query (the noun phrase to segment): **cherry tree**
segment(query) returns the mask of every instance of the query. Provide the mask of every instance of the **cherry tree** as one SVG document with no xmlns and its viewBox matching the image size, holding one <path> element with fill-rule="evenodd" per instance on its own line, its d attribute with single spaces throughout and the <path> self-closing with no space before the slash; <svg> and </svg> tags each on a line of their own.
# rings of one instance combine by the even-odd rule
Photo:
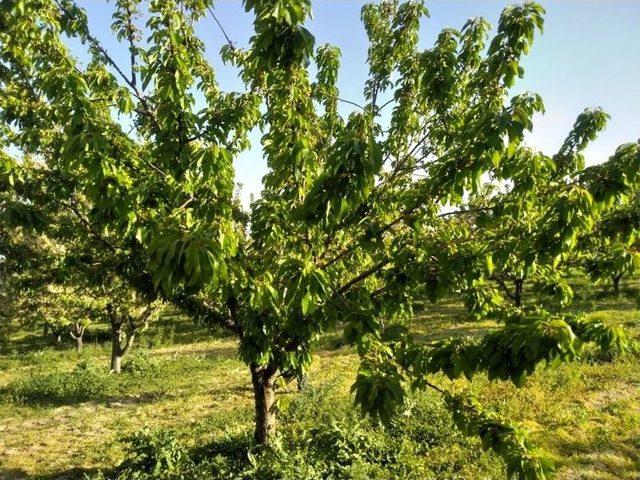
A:
<svg viewBox="0 0 640 480">
<path fill-rule="evenodd" d="M 491 279 L 497 264 L 506 269 L 509 244 L 516 237 L 518 256 L 538 269 L 552 269 L 575 249 L 579 236 L 589 234 L 601 214 L 630 192 L 639 179 L 640 155 L 638 144 L 623 145 L 607 162 L 583 170 L 579 164 L 582 135 L 591 138 L 599 128 L 575 127 L 560 155 L 552 158 L 525 147 L 522 141 L 535 113 L 544 111 L 541 97 L 530 93 L 512 95 L 511 88 L 524 71 L 520 63 L 543 24 L 543 9 L 533 2 L 505 8 L 489 44 L 490 25 L 483 19 L 470 19 L 460 30 L 445 28 L 430 49 L 418 48 L 420 22 L 428 13 L 422 2 L 385 1 L 363 7 L 362 20 L 369 39 L 367 79 L 363 87 L 364 101 L 346 119 L 338 112 L 340 51 L 329 45 L 317 46 L 305 24 L 311 13 L 310 0 L 244 0 L 244 6 L 255 20 L 248 50 L 228 44 L 221 51 L 222 60 L 238 68 L 246 88 L 240 92 L 222 92 L 193 27 L 213 11 L 208 0 L 151 0 L 141 28 L 140 1 L 116 0 L 113 27 L 117 39 L 128 45 L 130 65 L 119 65 L 89 29 L 84 12 L 69 0 L 16 0 L 0 6 L 0 110 L 2 142 L 21 154 L 37 157 L 47 171 L 46 192 L 79 223 L 109 270 L 150 301 L 160 296 L 196 318 L 225 327 L 238 338 L 239 354 L 250 370 L 255 400 L 255 441 L 268 444 L 276 430 L 276 382 L 281 372 L 304 372 L 310 364 L 314 340 L 339 324 L 364 360 L 354 385 L 356 401 L 368 412 L 385 420 L 405 397 L 407 389 L 431 388 L 442 394 L 462 431 L 478 436 L 506 461 L 509 472 L 524 478 L 547 478 L 553 467 L 516 426 L 485 411 L 478 403 L 435 384 L 429 376 L 440 371 L 453 378 L 487 372 L 490 378 L 522 383 L 541 361 L 577 359 L 581 342 L 596 341 L 605 349 L 623 344 L 621 331 L 579 317 L 505 306 Z M 450 293 L 474 294 L 475 310 L 503 325 L 480 339 L 457 338 L 433 344 L 385 343 L 379 337 L 385 317 L 410 314 L 413 301 L 427 295 L 433 302 Z M 234 203 L 233 157 L 249 146 L 247 132 L 259 127 L 263 155 L 268 168 L 260 198 L 252 203 L 247 222 Z M 488 199 L 488 225 L 512 225 L 511 231 L 468 220 L 467 197 L 480 189 L 487 175 L 509 187 L 505 194 Z M 79 39 L 92 59 L 85 65 L 71 55 L 66 38 Z M 545 203 L 533 200 L 549 188 Z"/>
</svg>

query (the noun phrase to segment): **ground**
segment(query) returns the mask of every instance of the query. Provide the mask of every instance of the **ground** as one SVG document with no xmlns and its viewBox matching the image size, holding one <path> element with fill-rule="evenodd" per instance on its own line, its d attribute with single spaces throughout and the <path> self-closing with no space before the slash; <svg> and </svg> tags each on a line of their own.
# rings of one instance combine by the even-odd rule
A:
<svg viewBox="0 0 640 480">
<path fill-rule="evenodd" d="M 235 341 L 216 335 L 177 316 L 167 315 L 140 337 L 125 372 L 117 378 L 106 374 L 109 350 L 104 331 L 94 328 L 83 353 L 78 355 L 69 344 L 62 347 L 50 346 L 35 329 L 19 332 L 2 345 L 0 363 L 0 479 L 43 478 L 83 478 L 84 473 L 113 468 L 125 457 L 123 438 L 147 426 L 156 429 L 161 427 L 176 431 L 185 443 L 196 446 L 229 438 L 248 437 L 252 427 L 252 395 L 248 370 L 236 357 Z M 534 441 L 557 461 L 559 479 L 611 480 L 640 478 L 640 356 L 637 351 L 611 361 L 588 349 L 582 362 L 539 369 L 522 389 L 505 382 L 490 383 L 479 376 L 471 383 L 436 377 L 435 381 L 445 387 L 470 389 L 489 405 L 529 429 Z M 324 337 L 315 354 L 310 376 L 312 388 L 327 388 L 335 404 L 350 404 L 349 390 L 357 368 L 357 356 L 337 332 Z M 460 304 L 453 299 L 438 305 L 424 305 L 409 327 L 416 337 L 427 339 L 463 334 L 478 335 L 496 326 L 492 323 L 468 320 Z M 605 289 L 584 289 L 578 293 L 575 309 L 587 311 L 589 316 L 624 326 L 632 340 L 640 337 L 640 325 L 634 288 L 627 288 L 622 296 L 605 296 Z M 434 465 L 457 465 L 458 473 L 445 478 L 496 478 L 495 459 L 468 460 L 476 464 L 473 475 L 466 464 L 464 445 L 458 450 L 444 446 L 427 450 L 424 466 L 427 470 Z M 291 385 L 281 394 L 283 408 L 299 395 Z M 427 401 L 440 402 L 435 396 Z"/>
</svg>

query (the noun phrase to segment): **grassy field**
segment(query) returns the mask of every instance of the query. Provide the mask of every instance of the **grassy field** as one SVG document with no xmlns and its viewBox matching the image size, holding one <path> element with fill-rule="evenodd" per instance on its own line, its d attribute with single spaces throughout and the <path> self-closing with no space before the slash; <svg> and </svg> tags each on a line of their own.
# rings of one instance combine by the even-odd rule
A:
<svg viewBox="0 0 640 480">
<path fill-rule="evenodd" d="M 247 368 L 237 359 L 235 341 L 212 334 L 178 317 L 167 316 L 141 337 L 120 376 L 107 375 L 108 345 L 105 332 L 94 330 L 80 356 L 69 345 L 62 348 L 48 345 L 38 332 L 21 331 L 2 347 L 0 359 L 0 479 L 74 479 L 94 474 L 98 470 L 110 471 L 125 459 L 127 444 L 121 440 L 145 428 L 171 430 L 187 451 L 217 459 L 220 478 L 234 478 L 224 473 L 234 461 L 245 469 L 245 477 L 268 478 L 268 474 L 246 473 L 255 468 L 249 440 L 252 426 L 252 392 Z M 278 465 L 284 465 L 272 478 L 385 478 L 482 479 L 503 478 L 503 466 L 492 455 L 479 452 L 476 441 L 457 434 L 439 398 L 425 393 L 412 399 L 408 407 L 391 426 L 381 430 L 362 418 L 352 409 L 349 391 L 357 366 L 357 357 L 337 332 L 324 338 L 315 353 L 309 388 L 303 395 L 284 387 L 280 402 L 282 439 L 276 446 Z M 556 460 L 559 479 L 640 479 L 640 356 L 637 350 L 613 361 L 601 358 L 597 351 L 585 351 L 584 362 L 539 369 L 522 390 L 507 383 L 491 383 L 480 376 L 472 383 L 436 378 L 439 384 L 457 389 L 469 388 L 503 414 L 527 426 L 534 440 Z M 455 299 L 435 306 L 426 305 L 409 327 L 415 336 L 424 340 L 458 334 L 480 335 L 495 325 L 469 321 Z M 640 331 L 635 289 L 628 288 L 621 297 L 613 297 L 584 289 L 574 308 L 588 311 L 589 316 L 624 325 L 635 343 Z"/>
</svg>

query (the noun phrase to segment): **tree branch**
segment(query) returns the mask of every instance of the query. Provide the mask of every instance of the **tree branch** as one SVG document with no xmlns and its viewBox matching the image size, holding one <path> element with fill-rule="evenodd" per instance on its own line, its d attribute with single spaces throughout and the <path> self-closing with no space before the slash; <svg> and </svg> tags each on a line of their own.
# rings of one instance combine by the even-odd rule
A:
<svg viewBox="0 0 640 480">
<path fill-rule="evenodd" d="M 341 98 L 338 98 L 338 101 L 355 106 L 363 110 L 366 110 L 366 108 L 359 104 L 352 101 Z"/>
<path fill-rule="evenodd" d="M 116 247 L 95 231 L 90 223 L 73 204 L 58 200 L 57 202 L 75 215 L 88 233 L 95 238 L 105 245 L 111 252 L 117 251 Z"/>
<path fill-rule="evenodd" d="M 373 266 L 358 275 L 336 290 L 334 291 L 335 295 L 340 295 L 348 291 L 351 287 L 355 285 L 381 270 L 381 269 L 392 261 L 390 259 L 386 259 L 379 262 Z"/>
<path fill-rule="evenodd" d="M 236 323 L 235 319 L 230 315 L 223 315 L 204 301 L 192 295 L 178 294 L 171 298 L 172 302 L 186 313 L 193 317 L 201 320 L 208 325 L 218 325 L 224 327 L 242 339 L 242 330 L 240 325 Z"/>
<path fill-rule="evenodd" d="M 137 87 L 134 76 L 130 79 L 113 59 L 106 50 L 100 43 L 95 36 L 93 36 L 87 28 L 84 32 L 84 35 L 91 45 L 103 56 L 104 60 L 114 68 L 119 75 L 131 89 L 136 97 L 140 101 L 144 108 L 143 112 L 150 118 L 156 128 L 160 131 L 160 127 L 147 99 L 144 95 Z M 56 0 L 59 9 L 66 14 L 70 14 L 69 13 L 60 2 Z"/>
<path fill-rule="evenodd" d="M 213 18 L 216 23 L 224 36 L 227 42 L 230 47 L 235 49 L 235 46 L 228 35 L 227 34 L 221 23 L 218 19 L 214 13 L 212 8 L 210 6 L 206 8 L 210 14 Z"/>
</svg>

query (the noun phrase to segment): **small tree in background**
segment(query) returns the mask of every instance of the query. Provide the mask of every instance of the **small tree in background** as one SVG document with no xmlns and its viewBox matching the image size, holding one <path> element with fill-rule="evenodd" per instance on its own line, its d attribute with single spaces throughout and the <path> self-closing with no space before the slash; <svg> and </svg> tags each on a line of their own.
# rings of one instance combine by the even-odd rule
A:
<svg viewBox="0 0 640 480">
<path fill-rule="evenodd" d="M 6 321 L 24 326 L 42 323 L 45 337 L 50 333 L 57 345 L 68 336 L 75 341 L 77 350 L 81 351 L 86 327 L 106 320 L 111 331 L 112 354 L 110 363 L 112 371 L 120 373 L 123 358 L 132 346 L 135 336 L 146 329 L 150 320 L 157 316 L 162 306 L 155 298 L 140 294 L 114 273 L 114 250 L 95 243 L 96 238 L 80 212 L 87 205 L 75 197 L 67 203 L 56 194 L 60 184 L 41 164 L 29 162 L 14 163 L 10 157 L 4 157 L 5 163 L 4 175 L 0 177 L 5 183 L 0 250 L 5 260 L 1 263 Z"/>
<path fill-rule="evenodd" d="M 39 207 L 23 200 L 29 196 L 23 197 L 21 172 L 25 169 L 17 169 L 10 158 L 0 153 L 0 338 L 21 327 L 34 325 L 42 320 L 38 315 L 39 297 L 38 292 L 52 280 L 52 273 L 60 260 L 61 247 L 41 232 L 46 220 L 39 215 Z"/>
<path fill-rule="evenodd" d="M 596 241 L 592 242 L 592 249 L 585 260 L 585 269 L 593 281 L 598 282 L 611 282 L 613 291 L 616 295 L 620 293 L 620 282 L 623 277 L 634 274 L 640 267 L 640 259 L 636 246 L 613 242 L 606 240 Z"/>
<path fill-rule="evenodd" d="M 492 237 L 488 246 L 492 272 L 489 278 L 498 284 L 506 299 L 512 302 L 515 307 L 522 308 L 525 283 L 529 285 L 532 294 L 552 295 L 560 307 L 567 304 L 573 299 L 573 291 L 566 281 L 572 270 L 579 266 L 581 255 L 585 253 L 586 244 L 582 239 L 568 238 L 572 248 L 555 258 L 553 262 L 546 262 L 546 251 L 532 246 L 535 233 L 548 218 L 549 210 L 567 190 L 567 184 L 576 178 L 587 175 L 582 152 L 606 125 L 608 115 L 600 109 L 586 109 L 578 117 L 572 129 L 558 152 L 551 158 L 526 148 L 520 148 L 508 153 L 513 168 L 512 185 L 503 185 L 504 181 L 495 176 L 490 178 L 482 190 L 474 194 L 465 214 L 477 230 L 481 228 L 491 232 Z M 491 304 L 483 301 L 482 293 L 472 289 L 469 303 L 471 307 Z M 570 213 L 566 213 L 567 221 L 575 221 Z M 583 223 L 592 224 L 592 220 L 584 218 Z M 488 313 L 481 309 L 479 315 Z"/>
<path fill-rule="evenodd" d="M 636 193 L 629 201 L 620 203 L 616 208 L 605 214 L 598 224 L 597 235 L 584 238 L 582 242 L 586 251 L 583 260 L 584 267 L 591 279 L 597 282 L 611 281 L 615 295 L 620 293 L 620 282 L 623 277 L 632 275 L 640 269 L 640 255 L 638 243 L 638 232 L 640 228 L 640 199 Z"/>
<path fill-rule="evenodd" d="M 135 337 L 146 330 L 150 321 L 157 315 L 161 307 L 160 302 L 147 302 L 134 292 L 127 292 L 122 289 L 115 294 L 111 294 L 110 299 L 106 306 L 106 316 L 110 325 L 112 346 L 111 353 L 110 368 L 113 373 L 121 373 L 122 361 L 132 347 Z"/>
<path fill-rule="evenodd" d="M 537 94 L 510 95 L 510 89 L 523 72 L 520 62 L 543 23 L 543 8 L 532 3 L 506 8 L 487 49 L 489 26 L 485 19 L 471 19 L 461 30 L 443 29 L 432 49 L 418 50 L 418 25 L 427 12 L 421 2 L 386 1 L 363 7 L 362 17 L 369 39 L 369 77 L 364 87 L 365 103 L 345 119 L 337 113 L 339 50 L 328 45 L 315 48 L 313 35 L 303 26 L 312 11 L 308 0 L 245 0 L 244 6 L 254 17 L 254 32 L 247 52 L 227 44 L 222 58 L 239 67 L 247 91 L 222 93 L 193 28 L 211 6 L 204 0 L 149 2 L 147 43 L 140 41 L 137 0 L 117 0 L 113 26 L 117 37 L 129 45 L 130 66 L 119 66 L 88 29 L 85 14 L 68 0 L 2 2 L 0 56 L 3 62 L 0 111 L 4 126 L 3 143 L 43 159 L 46 175 L 43 191 L 74 218 L 104 266 L 150 302 L 159 294 L 194 316 L 224 326 L 239 339 L 239 354 L 251 372 L 256 412 L 255 441 L 268 444 L 276 429 L 276 381 L 281 372 L 304 371 L 310 366 L 313 341 L 339 323 L 364 360 L 354 386 L 356 400 L 366 411 L 387 420 L 409 389 L 431 388 L 441 393 L 462 431 L 478 436 L 505 460 L 509 473 L 525 478 L 546 478 L 552 469 L 548 461 L 506 420 L 484 413 L 480 405 L 431 382 L 429 375 L 441 371 L 453 378 L 487 372 L 490 378 L 522 384 L 538 363 L 576 358 L 581 342 L 596 341 L 605 349 L 622 345 L 621 331 L 538 308 L 507 309 L 490 283 L 496 262 L 506 269 L 509 260 L 491 253 L 510 251 L 498 242 L 518 239 L 517 257 L 540 269 L 552 269 L 575 249 L 578 237 L 590 233 L 601 213 L 627 194 L 638 180 L 640 157 L 637 144 L 622 146 L 607 163 L 587 169 L 564 165 L 580 161 L 571 139 L 561 162 L 523 147 L 524 132 L 532 128 L 531 117 L 544 108 Z M 415 298 L 426 294 L 434 301 L 449 293 L 476 294 L 475 310 L 504 323 L 481 339 L 458 338 L 433 345 L 380 341 L 383 319 L 409 311 Z M 234 215 L 232 159 L 248 145 L 246 132 L 255 126 L 262 128 L 262 150 L 269 170 L 260 199 L 252 203 L 248 228 Z M 464 219 L 467 194 L 478 191 L 487 175 L 509 186 L 506 195 L 492 199 L 490 225 L 519 225 L 530 216 L 526 231 L 499 232 Z M 92 60 L 84 66 L 70 55 L 64 37 L 77 38 L 87 46 Z M 570 138 L 580 139 L 586 128 L 576 128 Z M 542 205 L 533 200 L 549 189 Z"/>
<path fill-rule="evenodd" d="M 70 288 L 54 284 L 49 284 L 39 291 L 32 291 L 31 294 L 37 296 L 37 313 L 44 325 L 45 336 L 48 330 L 56 336 L 57 344 L 62 336 L 69 337 L 75 342 L 77 352 L 80 353 L 84 344 L 83 339 L 86 328 L 92 323 L 97 323 L 104 314 L 104 307 L 94 298 Z"/>
</svg>

